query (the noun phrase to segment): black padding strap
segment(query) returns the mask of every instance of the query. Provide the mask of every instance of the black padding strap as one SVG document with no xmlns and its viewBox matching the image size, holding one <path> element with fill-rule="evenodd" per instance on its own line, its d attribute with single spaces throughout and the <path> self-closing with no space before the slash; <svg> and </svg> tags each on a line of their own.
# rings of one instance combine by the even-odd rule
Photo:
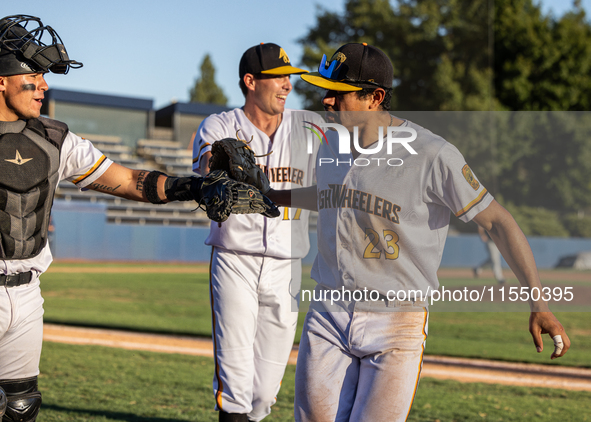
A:
<svg viewBox="0 0 591 422">
<path fill-rule="evenodd" d="M 168 176 L 162 172 L 156 171 L 151 171 L 146 177 L 143 182 L 144 190 L 146 197 L 148 201 L 154 204 L 164 204 L 165 202 L 160 199 L 158 193 L 157 182 L 160 175 Z"/>
<path fill-rule="evenodd" d="M 165 182 L 165 195 L 169 201 L 187 201 L 194 200 L 198 202 L 202 199 L 201 188 L 203 178 L 192 176 L 190 177 L 168 177 Z"/>
</svg>

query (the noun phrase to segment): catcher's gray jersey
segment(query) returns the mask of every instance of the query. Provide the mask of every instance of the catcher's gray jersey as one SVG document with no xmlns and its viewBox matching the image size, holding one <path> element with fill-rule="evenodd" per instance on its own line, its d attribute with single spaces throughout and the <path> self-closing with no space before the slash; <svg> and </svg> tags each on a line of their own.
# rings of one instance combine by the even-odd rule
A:
<svg viewBox="0 0 591 422">
<path fill-rule="evenodd" d="M 354 290 L 367 288 L 387 295 L 388 290 L 421 290 L 425 293 L 430 289 L 438 289 L 437 269 L 440 263 L 449 224 L 450 211 L 466 223 L 490 204 L 493 198 L 474 176 L 461 154 L 453 145 L 426 129 L 406 120 L 402 126 L 416 129 L 417 139 L 410 144 L 417 154 L 411 154 L 402 144 L 395 144 L 390 156 L 385 148 L 372 155 L 362 154 L 355 160 L 349 155 L 333 156 L 333 149 L 323 143 L 318 153 L 317 176 L 318 198 L 318 254 L 312 270 L 312 278 L 325 288 Z M 321 158 L 333 158 L 334 162 L 330 162 Z"/>
</svg>

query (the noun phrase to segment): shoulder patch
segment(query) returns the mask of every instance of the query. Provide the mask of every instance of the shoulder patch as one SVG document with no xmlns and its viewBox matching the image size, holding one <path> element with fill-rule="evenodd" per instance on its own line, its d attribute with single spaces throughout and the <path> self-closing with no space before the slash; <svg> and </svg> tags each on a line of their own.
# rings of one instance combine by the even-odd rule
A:
<svg viewBox="0 0 591 422">
<path fill-rule="evenodd" d="M 476 179 L 467 163 L 462 169 L 462 173 L 467 182 L 471 185 L 474 190 L 478 190 L 480 186 L 479 182 Z"/>
</svg>

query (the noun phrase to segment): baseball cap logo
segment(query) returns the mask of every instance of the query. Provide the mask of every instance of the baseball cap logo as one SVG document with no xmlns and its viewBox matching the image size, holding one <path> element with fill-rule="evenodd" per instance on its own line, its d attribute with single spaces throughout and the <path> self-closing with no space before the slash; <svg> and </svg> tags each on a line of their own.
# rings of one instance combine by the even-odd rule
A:
<svg viewBox="0 0 591 422">
<path fill-rule="evenodd" d="M 331 60 L 334 61 L 338 62 L 338 64 L 336 68 L 337 69 L 345 62 L 347 58 L 342 52 L 339 52 L 335 54 Z"/>
<path fill-rule="evenodd" d="M 281 59 L 285 62 L 283 63 L 289 64 L 290 62 L 289 58 L 283 48 L 280 48 L 279 59 Z"/>
<path fill-rule="evenodd" d="M 324 53 L 319 68 L 319 73 L 326 78 L 336 80 L 340 80 L 346 78 L 346 74 L 341 74 L 341 67 L 343 63 L 348 59 L 342 52 L 339 52 L 334 54 L 331 61 L 327 63 L 327 57 Z"/>
</svg>

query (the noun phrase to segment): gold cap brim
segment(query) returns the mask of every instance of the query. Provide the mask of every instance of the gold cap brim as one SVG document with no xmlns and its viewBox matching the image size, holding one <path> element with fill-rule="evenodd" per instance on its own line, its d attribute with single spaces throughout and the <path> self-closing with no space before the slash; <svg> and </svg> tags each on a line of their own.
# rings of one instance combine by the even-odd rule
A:
<svg viewBox="0 0 591 422">
<path fill-rule="evenodd" d="M 287 66 L 283 66 L 271 69 L 265 70 L 261 72 L 262 74 L 283 75 L 297 74 L 308 73 L 308 71 L 303 69 L 297 68 L 289 65 Z"/>
<path fill-rule="evenodd" d="M 328 79 L 322 76 L 318 72 L 314 72 L 299 76 L 304 80 L 304 81 L 324 89 L 338 91 L 359 91 L 363 89 L 357 86 L 351 85 L 347 83 L 343 82 L 336 81 Z"/>
</svg>

